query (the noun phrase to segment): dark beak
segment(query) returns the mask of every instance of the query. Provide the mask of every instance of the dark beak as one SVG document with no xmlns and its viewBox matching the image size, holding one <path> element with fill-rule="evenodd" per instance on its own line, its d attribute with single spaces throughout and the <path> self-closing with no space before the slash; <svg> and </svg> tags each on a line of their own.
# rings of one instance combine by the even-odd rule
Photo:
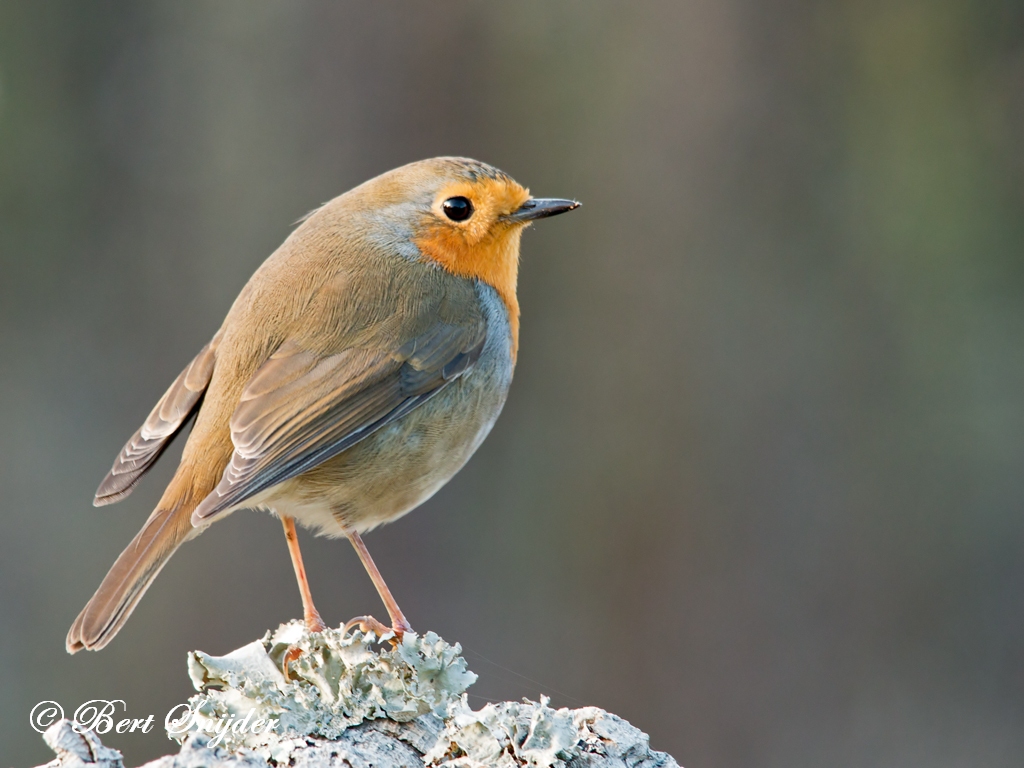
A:
<svg viewBox="0 0 1024 768">
<path fill-rule="evenodd" d="M 559 199 L 543 199 L 531 198 L 519 208 L 505 217 L 507 221 L 518 222 L 528 222 L 561 214 L 578 208 L 581 204 L 575 200 Z"/>
</svg>

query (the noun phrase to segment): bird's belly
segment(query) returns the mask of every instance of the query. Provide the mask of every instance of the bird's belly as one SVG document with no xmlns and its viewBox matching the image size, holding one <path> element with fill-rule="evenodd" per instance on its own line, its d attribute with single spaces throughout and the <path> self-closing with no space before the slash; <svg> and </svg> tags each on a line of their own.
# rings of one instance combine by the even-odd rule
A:
<svg viewBox="0 0 1024 768">
<path fill-rule="evenodd" d="M 280 515 L 292 516 L 305 527 L 319 530 L 320 535 L 341 536 L 346 527 L 361 533 L 404 515 L 436 493 L 467 461 L 490 431 L 504 404 L 510 376 L 501 376 L 478 365 L 472 372 L 449 385 L 434 397 L 407 415 L 386 426 L 346 451 L 316 467 L 261 494 L 254 505 L 268 507 Z"/>
</svg>

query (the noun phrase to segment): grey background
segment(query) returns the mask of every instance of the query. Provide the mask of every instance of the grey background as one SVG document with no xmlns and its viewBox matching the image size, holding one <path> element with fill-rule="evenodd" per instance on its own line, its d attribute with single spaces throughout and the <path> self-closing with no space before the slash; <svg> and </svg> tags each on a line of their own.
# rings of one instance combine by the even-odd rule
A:
<svg viewBox="0 0 1024 768">
<path fill-rule="evenodd" d="M 244 2 L 42 2 L 0 4 L 0 761 L 22 767 L 50 759 L 27 717 L 36 701 L 125 698 L 131 716 L 162 715 L 189 694 L 185 651 L 227 652 L 301 611 L 279 523 L 262 513 L 237 513 L 185 547 L 164 571 L 116 641 L 100 654 L 65 655 L 65 630 L 154 504 L 176 461 L 173 453 L 121 506 L 92 510 L 90 496 L 120 447 L 175 375 L 215 330 L 239 288 L 307 210 L 377 173 L 420 157 L 464 153 L 498 165 L 540 195 L 579 197 L 585 208 L 527 232 L 521 276 L 522 350 L 510 400 L 492 435 L 466 469 L 419 511 L 367 540 L 413 625 L 462 642 L 480 679 L 471 702 L 550 693 L 558 706 L 599 705 L 630 719 L 686 766 L 1020 766 L 1024 760 L 1024 350 L 1024 14 L 1019 3 L 916 0 L 440 3 Z M 301 535 L 317 603 L 331 624 L 382 607 L 349 545 Z M 157 733 L 106 738 L 135 765 L 173 746 Z"/>
</svg>

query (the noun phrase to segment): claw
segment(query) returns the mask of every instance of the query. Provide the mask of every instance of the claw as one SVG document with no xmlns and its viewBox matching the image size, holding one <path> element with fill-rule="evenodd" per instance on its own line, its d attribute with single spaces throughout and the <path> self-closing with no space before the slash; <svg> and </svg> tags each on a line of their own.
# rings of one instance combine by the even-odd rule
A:
<svg viewBox="0 0 1024 768">
<path fill-rule="evenodd" d="M 290 663 L 298 659 L 301 655 L 301 649 L 295 646 L 290 646 L 282 660 L 282 671 L 286 680 L 290 680 L 292 678 L 289 668 Z"/>
<path fill-rule="evenodd" d="M 311 633 L 319 633 L 325 631 L 327 627 L 315 609 L 307 612 L 304 620 L 307 631 Z M 282 658 L 282 671 L 286 679 L 291 679 L 289 668 L 289 664 L 296 660 L 301 656 L 302 652 L 300 648 L 296 646 L 290 646 Z"/>
<path fill-rule="evenodd" d="M 343 633 L 347 633 L 352 628 L 357 625 L 363 633 L 373 632 L 382 641 L 386 635 L 393 635 L 389 640 L 394 648 L 401 642 L 403 636 L 406 631 L 411 631 L 410 627 L 388 627 L 370 615 L 356 617 L 346 622 L 343 628 Z"/>
</svg>

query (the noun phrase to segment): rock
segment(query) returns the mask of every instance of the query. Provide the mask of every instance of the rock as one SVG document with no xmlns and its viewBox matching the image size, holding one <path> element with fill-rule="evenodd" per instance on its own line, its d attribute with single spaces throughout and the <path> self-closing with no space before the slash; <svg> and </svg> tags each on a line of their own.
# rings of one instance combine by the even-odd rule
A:
<svg viewBox="0 0 1024 768">
<path fill-rule="evenodd" d="M 411 632 L 387 646 L 373 635 L 332 629 L 310 634 L 301 622 L 289 622 L 261 639 L 219 658 L 196 651 L 189 655 L 189 674 L 198 693 L 168 717 L 168 734 L 182 744 L 180 752 L 148 763 L 141 768 L 268 768 L 273 765 L 321 768 L 679 768 L 670 755 L 650 750 L 648 736 L 617 716 L 595 707 L 553 709 L 545 696 L 538 702 L 500 702 L 472 711 L 463 692 L 477 679 L 468 669 L 458 644 L 450 645 L 432 632 L 420 637 Z M 47 730 L 43 737 L 58 755 L 49 768 L 122 768 L 121 753 L 103 746 L 94 733 L 79 733 L 64 719 Z"/>
</svg>

